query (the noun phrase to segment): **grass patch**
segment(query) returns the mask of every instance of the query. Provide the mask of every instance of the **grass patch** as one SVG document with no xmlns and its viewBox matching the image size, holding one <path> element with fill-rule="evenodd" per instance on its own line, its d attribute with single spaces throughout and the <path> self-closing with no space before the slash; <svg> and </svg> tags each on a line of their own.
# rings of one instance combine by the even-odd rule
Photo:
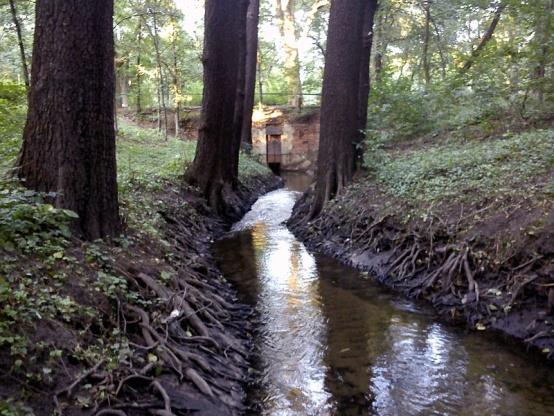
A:
<svg viewBox="0 0 554 416">
<path fill-rule="evenodd" d="M 186 186 L 182 180 L 184 172 L 193 161 L 196 149 L 196 141 L 185 141 L 169 137 L 166 141 L 157 129 L 139 127 L 124 120 L 120 120 L 120 128 L 117 142 L 118 182 L 121 213 L 126 223 L 133 228 L 161 238 L 160 234 L 160 218 L 158 211 L 165 203 L 156 197 L 156 193 L 163 192 L 171 185 L 182 184 Z M 250 156 L 241 152 L 239 162 L 239 179 L 244 182 L 256 176 L 269 174 L 270 170 Z"/>
<path fill-rule="evenodd" d="M 492 140 L 445 144 L 398 155 L 393 157 L 383 152 L 369 152 L 366 157 L 366 164 L 371 167 L 379 184 L 383 185 L 392 195 L 416 204 L 456 200 L 463 201 L 469 198 L 473 201 L 500 194 L 532 192 L 523 186 L 529 179 L 549 172 L 554 166 L 554 130 L 535 130 L 515 135 L 510 135 Z M 538 191 L 548 192 L 548 186 Z"/>
</svg>

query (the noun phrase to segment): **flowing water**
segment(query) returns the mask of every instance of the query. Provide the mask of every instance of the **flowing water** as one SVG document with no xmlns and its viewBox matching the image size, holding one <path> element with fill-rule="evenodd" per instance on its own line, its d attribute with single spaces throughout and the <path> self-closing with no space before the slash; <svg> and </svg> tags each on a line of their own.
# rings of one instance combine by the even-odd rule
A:
<svg viewBox="0 0 554 416">
<path fill-rule="evenodd" d="M 235 225 L 230 236 L 215 245 L 222 272 L 236 285 L 243 300 L 255 306 L 261 324 L 255 336 L 258 358 L 255 370 L 257 381 L 250 391 L 251 414 L 274 415 L 533 415 L 554 415 L 554 370 L 538 360 L 482 334 L 467 333 L 437 322 L 431 311 L 388 292 L 362 274 L 327 257 L 309 252 L 284 225 L 290 214 L 295 201 L 306 184 L 303 177 L 290 177 L 286 187 L 261 197 L 242 221 Z"/>
</svg>

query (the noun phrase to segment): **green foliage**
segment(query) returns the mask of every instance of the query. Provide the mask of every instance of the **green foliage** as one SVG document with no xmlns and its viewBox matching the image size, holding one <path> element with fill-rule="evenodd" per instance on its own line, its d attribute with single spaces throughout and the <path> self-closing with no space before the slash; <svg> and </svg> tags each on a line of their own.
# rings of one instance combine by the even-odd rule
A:
<svg viewBox="0 0 554 416">
<path fill-rule="evenodd" d="M 28 407 L 21 403 L 17 402 L 10 398 L 4 400 L 0 400 L 0 416 L 34 416 L 34 413 L 32 409 Z"/>
<path fill-rule="evenodd" d="M 7 277 L 0 276 L 0 346 L 8 349 L 15 360 L 13 365 L 17 368 L 21 366 L 21 361 L 27 357 L 30 348 L 36 348 L 36 346 L 30 346 L 24 330 L 31 328 L 38 320 L 47 319 L 56 319 L 69 322 L 78 316 L 87 315 L 87 311 L 76 303 L 71 297 L 61 291 L 63 285 L 56 283 L 59 276 L 52 271 L 55 269 L 44 266 L 35 267 L 30 266 L 21 272 L 17 272 L 17 258 L 12 258 L 8 264 L 4 264 L 0 270 Z"/>
<path fill-rule="evenodd" d="M 239 161 L 239 180 L 246 180 L 250 177 L 264 175 L 270 174 L 270 170 L 266 166 L 261 164 L 249 155 L 241 151 Z"/>
<path fill-rule="evenodd" d="M 368 137 L 379 140 L 411 136 L 428 128 L 429 110 L 425 94 L 420 91 L 413 91 L 411 83 L 406 78 L 395 81 L 390 77 L 385 76 L 371 89 L 368 111 Z"/>
<path fill-rule="evenodd" d="M 45 203 L 45 199 L 53 196 L 38 193 L 11 186 L 7 183 L 0 182 L 0 249 L 9 250 L 17 250 L 26 253 L 35 253 L 45 256 L 53 255 L 63 249 L 71 235 L 70 224 L 78 215 L 68 210 L 54 208 L 51 204 Z"/>
<path fill-rule="evenodd" d="M 13 167 L 20 146 L 23 127 L 25 121 L 26 109 L 26 96 L 25 87 L 21 85 L 6 81 L 0 81 L 0 176 L 9 169 Z"/>
<path fill-rule="evenodd" d="M 20 52 L 18 46 L 18 39 L 8 0 L 0 3 L 0 26 L 2 29 L 2 35 L 0 39 L 0 79 L 4 79 L 14 83 L 19 82 L 23 83 L 22 79 L 23 75 Z M 34 22 L 35 1 L 16 1 L 17 15 L 22 32 L 23 41 L 26 52 L 28 64 L 31 61 L 30 56 L 32 49 Z"/>
<path fill-rule="evenodd" d="M 538 130 L 484 141 L 469 141 L 462 143 L 442 144 L 402 154 L 374 167 L 376 179 L 393 195 L 416 203 L 432 203 L 436 201 L 469 199 L 473 201 L 493 195 L 521 191 L 520 187 L 525 188 L 525 181 L 534 176 L 546 173 L 554 167 L 554 130 Z M 365 157 L 370 160 L 371 154 Z M 526 188 L 526 192 L 534 191 Z"/>
<path fill-rule="evenodd" d="M 185 141 L 169 137 L 166 142 L 157 129 L 144 128 L 132 125 L 121 120 L 117 144 L 118 174 L 118 182 L 121 213 L 128 225 L 151 235 L 156 235 L 160 233 L 158 207 L 161 203 L 153 193 L 160 192 L 170 183 L 178 182 L 184 173 L 186 166 L 193 160 L 196 144 L 195 142 Z"/>
</svg>

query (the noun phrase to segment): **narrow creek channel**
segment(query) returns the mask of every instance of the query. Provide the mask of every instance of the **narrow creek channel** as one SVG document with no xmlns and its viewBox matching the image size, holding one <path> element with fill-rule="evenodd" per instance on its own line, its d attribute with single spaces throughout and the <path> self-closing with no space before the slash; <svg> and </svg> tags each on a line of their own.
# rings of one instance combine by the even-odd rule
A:
<svg viewBox="0 0 554 416">
<path fill-rule="evenodd" d="M 241 221 L 235 225 L 228 237 L 216 243 L 215 250 L 222 272 L 237 286 L 241 299 L 255 307 L 260 324 L 255 336 L 258 357 L 255 370 L 257 381 L 249 393 L 250 414 L 275 415 L 543 415 L 554 415 L 554 369 L 543 362 L 484 334 L 470 333 L 439 323 L 430 310 L 390 293 L 360 273 L 327 257 L 309 252 L 284 225 L 295 202 L 306 185 L 306 178 L 288 175 L 286 187 L 261 197 Z"/>
</svg>

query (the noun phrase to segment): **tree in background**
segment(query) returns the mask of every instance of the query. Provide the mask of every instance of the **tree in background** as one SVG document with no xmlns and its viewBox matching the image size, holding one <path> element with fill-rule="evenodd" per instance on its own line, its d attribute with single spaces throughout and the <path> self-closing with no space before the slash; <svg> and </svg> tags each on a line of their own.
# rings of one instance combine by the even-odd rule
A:
<svg viewBox="0 0 554 416">
<path fill-rule="evenodd" d="M 24 130 L 22 150 L 17 165 L 17 175 L 22 179 L 25 186 L 33 190 L 55 194 L 53 198 L 56 206 L 74 211 L 80 216 L 75 222 L 75 231 L 81 236 L 91 240 L 108 236 L 116 236 L 121 228 L 118 209 L 116 174 L 114 118 L 114 88 L 113 0 L 98 1 L 76 0 L 73 7 L 60 7 L 60 2 L 53 0 L 38 0 L 36 7 L 36 26 L 33 50 L 32 75 L 27 122 Z"/>
<path fill-rule="evenodd" d="M 287 93 L 289 96 L 289 105 L 296 107 L 302 107 L 302 84 L 300 74 L 300 62 L 298 50 L 298 42 L 296 24 L 294 14 L 295 4 L 295 0 L 275 0 L 275 11 L 282 40 L 285 57 L 283 70 L 287 85 Z"/>
<path fill-rule="evenodd" d="M 470 56 L 460 70 L 460 74 L 464 74 L 470 69 L 474 62 L 480 55 L 487 44 L 491 39 L 500 20 L 502 13 L 505 8 L 505 3 L 500 2 L 495 11 L 492 19 L 490 24 L 476 47 L 472 51 Z"/>
<path fill-rule="evenodd" d="M 20 24 L 16 6 L 16 0 L 9 0 L 10 8 L 11 13 L 13 22 L 16 29 L 19 50 L 20 50 L 22 69 L 25 85 L 28 89 L 30 85 L 30 79 L 25 50 L 24 40 L 23 38 L 21 24 Z"/>
<path fill-rule="evenodd" d="M 354 164 L 355 156 L 354 147 L 358 134 L 358 108 L 361 63 L 364 49 L 361 35 L 367 0 L 348 1 L 334 0 L 331 5 L 322 93 L 320 137 L 315 192 L 310 214 L 312 217 L 318 215 L 326 202 L 343 189 L 352 179 L 354 172 Z"/>
<path fill-rule="evenodd" d="M 34 1 L 24 0 L 8 0 L 4 1 L 0 1 L 0 25 L 3 29 L 0 38 L 0 82 L 12 81 L 22 83 L 28 89 L 31 53 L 29 53 L 32 47 L 32 38 L 34 26 Z"/>
<path fill-rule="evenodd" d="M 240 4 L 215 0 L 206 0 L 205 13 L 204 51 L 203 59 L 204 69 L 204 88 L 201 125 L 195 158 L 186 175 L 188 181 L 199 187 L 211 207 L 217 212 L 224 215 L 233 215 L 239 203 L 235 195 L 238 180 L 234 167 L 235 159 L 238 155 L 238 148 L 235 148 L 234 136 L 236 131 L 235 124 L 235 113 L 240 65 L 241 42 L 241 23 L 245 21 L 245 0 L 241 0 Z"/>
<path fill-rule="evenodd" d="M 136 0 L 124 1 L 116 1 L 116 23 L 115 28 L 117 57 L 127 65 L 118 66 L 118 96 L 124 97 L 124 84 L 128 86 L 128 94 L 129 108 L 133 108 L 139 118 L 157 122 L 160 130 L 179 135 L 186 104 L 201 105 L 202 78 L 201 57 L 201 43 L 184 29 L 183 16 L 173 0 Z M 117 100 L 120 105 L 123 100 Z"/>
</svg>

